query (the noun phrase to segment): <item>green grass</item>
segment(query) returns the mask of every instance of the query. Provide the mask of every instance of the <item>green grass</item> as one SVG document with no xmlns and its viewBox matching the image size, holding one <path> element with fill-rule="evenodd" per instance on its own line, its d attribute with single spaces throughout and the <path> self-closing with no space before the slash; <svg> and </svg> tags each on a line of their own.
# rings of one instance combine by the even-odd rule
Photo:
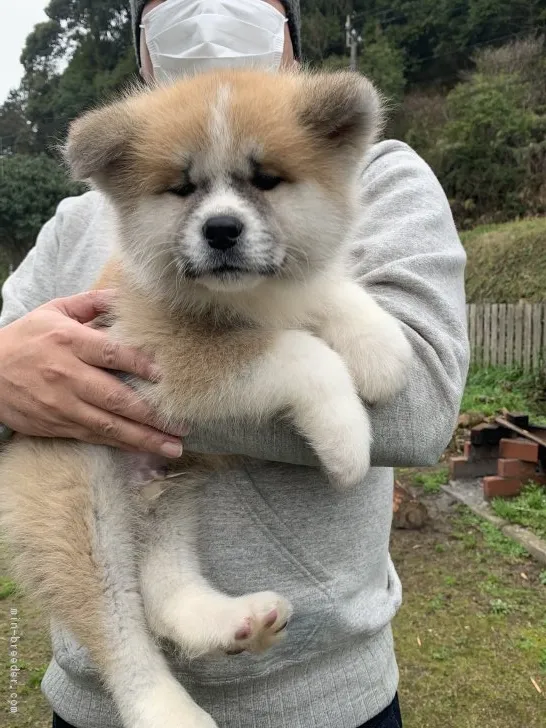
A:
<svg viewBox="0 0 546 728">
<path fill-rule="evenodd" d="M 541 538 L 546 538 L 546 489 L 540 486 L 534 484 L 530 484 L 516 497 L 508 499 L 498 498 L 493 499 L 491 503 L 492 508 L 498 516 L 512 523 L 528 528 Z"/>
<path fill-rule="evenodd" d="M 466 287 L 468 300 L 472 302 L 515 303 L 523 299 L 530 301 L 543 301 L 546 289 L 546 216 L 502 224 L 481 226 L 460 235 L 467 252 Z"/>
<path fill-rule="evenodd" d="M 393 533 L 391 553 L 404 587 L 404 603 L 393 625 L 401 677 L 400 692 L 405 728 L 483 728 L 485 715 L 487 728 L 543 728 L 546 685 L 546 621 L 545 614 L 546 590 L 538 565 L 497 530 L 474 516 L 466 509 L 460 510 L 439 527 L 418 531 L 397 531 Z M 544 692 L 540 695 L 532 685 L 532 677 Z"/>
<path fill-rule="evenodd" d="M 436 493 L 440 492 L 441 486 L 448 483 L 449 477 L 449 469 L 444 467 L 437 469 L 432 469 L 428 471 L 421 471 L 416 473 L 413 477 L 413 483 L 423 487 L 424 492 L 429 493 Z"/>
<path fill-rule="evenodd" d="M 460 525 L 472 529 L 469 531 L 455 531 L 454 535 L 464 542 L 470 543 L 470 537 L 474 537 L 474 543 L 476 540 L 475 531 L 479 531 L 484 542 L 488 549 L 501 556 L 511 559 L 521 559 L 529 556 L 528 552 L 516 542 L 504 535 L 496 526 L 472 513 L 468 508 L 461 506 L 459 520 Z"/>
<path fill-rule="evenodd" d="M 540 421 L 546 414 L 546 402 L 544 398 L 546 390 L 546 382 L 543 375 L 538 374 L 524 373 L 517 369 L 505 367 L 496 367 L 489 369 L 483 369 L 473 368 L 469 373 L 461 406 L 461 412 L 469 413 L 474 412 L 482 413 L 486 416 L 492 416 L 504 408 L 513 412 L 522 412 L 529 413 L 534 420 Z"/>
<path fill-rule="evenodd" d="M 17 586 L 14 582 L 8 579 L 2 578 L 0 576 L 0 600 L 4 600 L 11 596 L 16 592 Z"/>
</svg>

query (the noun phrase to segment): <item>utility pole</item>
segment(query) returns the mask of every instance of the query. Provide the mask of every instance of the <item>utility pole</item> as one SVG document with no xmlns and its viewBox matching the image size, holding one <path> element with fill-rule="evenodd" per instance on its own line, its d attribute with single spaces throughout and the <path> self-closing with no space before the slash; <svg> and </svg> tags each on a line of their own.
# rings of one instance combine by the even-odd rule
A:
<svg viewBox="0 0 546 728">
<path fill-rule="evenodd" d="M 350 70 L 357 71 L 358 63 L 357 65 L 358 52 L 358 48 L 362 43 L 362 38 L 353 26 L 352 17 L 349 13 L 346 17 L 346 23 L 345 27 L 346 31 L 346 45 L 350 50 Z"/>
</svg>

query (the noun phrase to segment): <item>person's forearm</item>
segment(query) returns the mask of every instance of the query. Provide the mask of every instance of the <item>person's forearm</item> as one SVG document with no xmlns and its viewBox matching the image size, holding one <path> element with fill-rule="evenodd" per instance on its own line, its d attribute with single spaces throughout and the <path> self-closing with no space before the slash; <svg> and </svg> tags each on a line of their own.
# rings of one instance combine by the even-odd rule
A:
<svg viewBox="0 0 546 728">
<path fill-rule="evenodd" d="M 192 452 L 234 454 L 259 459 L 315 467 L 319 466 L 319 461 L 312 449 L 294 430 L 289 423 L 278 420 L 263 423 L 258 425 L 248 422 L 234 424 L 216 423 L 194 429 L 184 440 L 185 449 Z"/>
</svg>

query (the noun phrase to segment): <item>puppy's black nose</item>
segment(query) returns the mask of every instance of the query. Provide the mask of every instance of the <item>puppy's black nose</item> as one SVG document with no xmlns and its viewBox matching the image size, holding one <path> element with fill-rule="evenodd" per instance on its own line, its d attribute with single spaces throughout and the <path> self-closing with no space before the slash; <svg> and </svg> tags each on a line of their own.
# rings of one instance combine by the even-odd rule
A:
<svg viewBox="0 0 546 728">
<path fill-rule="evenodd" d="M 210 247 L 221 250 L 225 250 L 233 247 L 237 244 L 244 227 L 243 223 L 235 216 L 216 216 L 207 220 L 203 226 L 203 234 Z"/>
</svg>

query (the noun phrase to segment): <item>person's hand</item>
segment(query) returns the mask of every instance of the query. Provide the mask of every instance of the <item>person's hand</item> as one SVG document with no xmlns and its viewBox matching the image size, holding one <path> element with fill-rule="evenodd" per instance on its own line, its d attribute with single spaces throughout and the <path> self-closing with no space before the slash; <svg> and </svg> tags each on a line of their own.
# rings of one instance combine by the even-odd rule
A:
<svg viewBox="0 0 546 728">
<path fill-rule="evenodd" d="M 154 413 L 128 386 L 103 369 L 119 370 L 150 380 L 157 380 L 160 376 L 153 363 L 141 352 L 112 343 L 105 333 L 85 325 L 110 308 L 114 295 L 113 291 L 92 291 L 87 293 L 51 301 L 0 330 L 0 421 L 15 431 L 26 435 L 67 438 L 114 446 L 129 450 L 150 452 L 169 457 L 179 457 L 182 451 L 180 437 L 167 435 L 154 428 Z"/>
</svg>

